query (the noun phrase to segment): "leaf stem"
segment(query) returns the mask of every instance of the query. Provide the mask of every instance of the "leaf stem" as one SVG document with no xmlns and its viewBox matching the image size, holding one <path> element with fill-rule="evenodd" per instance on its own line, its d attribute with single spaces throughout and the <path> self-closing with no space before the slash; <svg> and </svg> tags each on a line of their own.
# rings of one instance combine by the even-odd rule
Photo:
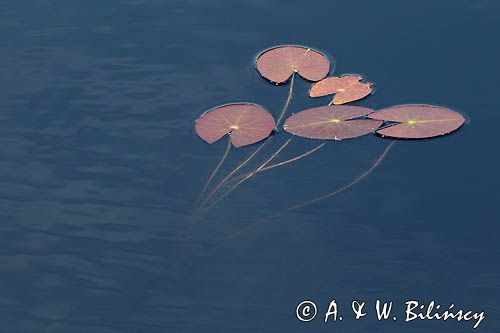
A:
<svg viewBox="0 0 500 333">
<path fill-rule="evenodd" d="M 265 167 L 260 170 L 259 172 L 263 172 L 274 168 L 288 164 L 298 160 L 307 156 L 322 148 L 322 147 L 326 145 L 326 142 L 323 143 L 308 151 L 302 154 L 290 159 L 274 164 Z"/>
<path fill-rule="evenodd" d="M 209 205 L 202 209 L 203 211 L 207 211 L 217 203 L 228 195 L 237 188 L 237 187 L 250 178 L 255 174 L 259 172 L 269 164 L 285 147 L 289 144 L 292 139 L 290 138 L 269 158 L 256 169 L 252 172 L 251 172 L 246 176 L 239 181 L 228 190 L 220 196 L 213 202 Z"/>
<path fill-rule="evenodd" d="M 277 123 L 276 121 L 275 131 L 278 128 L 283 118 L 284 117 L 289 106 L 293 96 L 294 82 L 295 77 L 296 73 L 294 71 L 291 77 L 289 92 L 288 96 L 281 113 L 278 118 Z"/>
<path fill-rule="evenodd" d="M 313 199 L 307 201 L 303 203 L 295 205 L 285 210 L 250 224 L 238 231 L 226 237 L 218 242 L 215 246 L 216 249 L 223 245 L 228 241 L 237 237 L 246 231 L 252 228 L 265 223 L 269 223 L 273 221 L 273 219 L 298 209 L 303 208 L 319 201 L 329 198 L 346 190 L 352 187 L 360 182 L 376 169 L 385 158 L 396 141 L 392 141 L 386 148 L 383 152 L 373 164 L 365 171 L 361 174 L 355 179 L 349 183 L 341 187 L 334 191 Z"/>
<path fill-rule="evenodd" d="M 218 183 L 215 187 L 206 197 L 201 203 L 198 207 L 200 207 L 206 204 L 217 192 L 222 186 L 226 184 L 231 177 L 248 163 L 251 159 L 258 154 L 258 153 L 265 145 L 269 140 L 268 138 L 264 143 L 263 143 L 246 159 L 235 168 L 225 177 Z"/>
<path fill-rule="evenodd" d="M 225 151 L 223 155 L 215 168 L 209 177 L 204 186 L 197 200 L 196 207 L 199 207 L 199 205 L 203 196 L 207 190 L 211 182 L 223 164 L 227 157 L 229 153 L 231 146 L 231 139 L 229 135 L 228 137 L 228 143 Z"/>
<path fill-rule="evenodd" d="M 344 191 L 354 186 L 360 182 L 374 171 L 380 164 L 387 155 L 390 150 L 396 142 L 395 140 L 388 145 L 384 151 L 379 157 L 371 166 L 371 167 L 364 172 L 355 179 L 349 183 L 332 192 L 326 194 L 297 205 L 291 207 L 283 211 L 273 215 L 269 218 L 274 218 L 304 207 L 305 207 L 320 201 L 331 197 Z"/>
</svg>

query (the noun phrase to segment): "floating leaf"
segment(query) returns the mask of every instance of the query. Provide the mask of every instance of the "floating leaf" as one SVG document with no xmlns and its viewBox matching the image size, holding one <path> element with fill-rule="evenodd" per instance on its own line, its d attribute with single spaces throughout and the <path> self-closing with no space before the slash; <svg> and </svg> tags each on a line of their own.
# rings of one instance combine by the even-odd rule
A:
<svg viewBox="0 0 500 333">
<path fill-rule="evenodd" d="M 275 121 L 271 114 L 262 107 L 258 105 L 249 103 L 235 103 L 217 107 L 204 113 L 196 122 L 195 127 L 197 134 L 204 140 L 209 143 L 213 143 L 227 134 L 230 134 L 231 141 L 234 146 L 239 147 L 252 144 L 267 138 L 275 127 Z"/>
<path fill-rule="evenodd" d="M 458 113 L 449 109 L 441 107 L 426 105 L 402 105 L 381 110 L 371 114 L 367 117 L 374 119 L 396 122 L 400 123 L 382 129 L 376 132 L 384 136 L 399 138 L 409 138 L 413 139 L 428 138 L 447 134 L 459 128 L 465 121 L 464 117 Z"/>
<path fill-rule="evenodd" d="M 329 77 L 314 84 L 310 91 L 310 97 L 319 97 L 336 94 L 333 99 L 333 104 L 339 105 L 358 100 L 364 98 L 372 92 L 371 83 L 364 83 L 360 82 L 363 78 L 357 75 L 347 75 L 340 77 Z"/>
<path fill-rule="evenodd" d="M 257 59 L 256 66 L 261 75 L 267 79 L 278 84 L 286 82 L 290 78 L 293 73 L 297 73 L 304 78 L 311 81 L 317 81 L 322 79 L 328 74 L 330 66 L 328 59 L 321 53 L 315 50 L 308 48 L 296 46 L 282 46 L 270 49 L 261 53 Z"/>
<path fill-rule="evenodd" d="M 373 110 L 367 108 L 354 106 L 324 106 L 304 110 L 289 117 L 284 124 L 284 129 L 288 132 L 303 137 L 314 139 L 327 139 L 342 140 L 357 137 L 371 133 L 379 127 L 384 122 L 377 120 L 348 120 L 365 116 L 373 112 Z"/>
</svg>

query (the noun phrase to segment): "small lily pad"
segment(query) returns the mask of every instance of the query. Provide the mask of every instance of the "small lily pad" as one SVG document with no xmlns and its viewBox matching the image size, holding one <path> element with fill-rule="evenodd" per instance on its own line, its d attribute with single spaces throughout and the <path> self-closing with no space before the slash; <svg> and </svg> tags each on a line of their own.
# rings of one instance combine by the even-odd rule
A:
<svg viewBox="0 0 500 333">
<path fill-rule="evenodd" d="M 336 105 L 344 104 L 364 98 L 372 92 L 371 83 L 367 83 L 359 82 L 364 79 L 358 75 L 345 75 L 341 77 L 329 77 L 318 82 L 313 85 L 310 91 L 310 97 L 320 97 L 335 94 L 332 103 Z"/>
</svg>

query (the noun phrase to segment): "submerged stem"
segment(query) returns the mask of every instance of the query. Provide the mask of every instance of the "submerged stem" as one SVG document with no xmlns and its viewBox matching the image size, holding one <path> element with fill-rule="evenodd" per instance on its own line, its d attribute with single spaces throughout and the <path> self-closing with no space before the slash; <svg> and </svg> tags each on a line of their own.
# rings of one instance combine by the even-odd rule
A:
<svg viewBox="0 0 500 333">
<path fill-rule="evenodd" d="M 248 163 L 264 146 L 269 140 L 268 138 L 264 143 L 262 143 L 260 147 L 259 147 L 245 160 L 241 163 L 234 169 L 215 186 L 215 187 L 207 196 L 201 203 L 198 207 L 201 207 L 207 203 L 217 192 L 222 186 L 226 184 L 231 177 Z"/>
<path fill-rule="evenodd" d="M 293 162 L 305 157 L 313 153 L 321 148 L 325 145 L 326 145 L 326 142 L 325 142 L 306 152 L 294 157 L 284 161 L 270 165 L 267 166 L 257 171 L 257 170 L 244 174 L 240 175 L 237 177 L 235 177 L 237 182 L 238 181 L 248 176 L 252 176 L 258 173 L 259 173 L 285 165 L 286 165 Z"/>
<path fill-rule="evenodd" d="M 326 142 L 323 143 L 308 151 L 302 154 L 290 159 L 274 164 L 265 167 L 261 169 L 260 170 L 259 172 L 267 171 L 268 170 L 281 166 L 291 163 L 309 155 L 320 149 L 325 145 L 326 145 Z"/>
<path fill-rule="evenodd" d="M 209 177 L 204 186 L 197 200 L 196 207 L 199 207 L 202 197 L 205 193 L 209 186 L 211 182 L 224 162 L 228 155 L 231 147 L 231 139 L 228 135 L 228 144 L 224 153 L 219 162 Z"/>
<path fill-rule="evenodd" d="M 293 95 L 294 84 L 295 72 L 293 72 L 291 79 L 290 85 L 289 92 L 287 99 L 281 112 L 276 123 L 275 129 L 277 129 L 280 124 L 281 121 L 285 115 L 289 105 L 292 99 Z"/>
<path fill-rule="evenodd" d="M 313 199 L 309 200 L 305 202 L 291 207 L 279 213 L 273 215 L 269 218 L 274 218 L 285 214 L 290 212 L 310 205 L 333 196 L 342 192 L 352 187 L 361 181 L 373 172 L 373 170 L 377 168 L 385 157 L 386 157 L 388 153 L 392 147 L 396 142 L 395 140 L 388 145 L 384 151 L 369 169 L 368 169 L 351 182 L 338 189 L 334 191 Z"/>
<path fill-rule="evenodd" d="M 203 211 L 207 211 L 217 203 L 228 195 L 237 188 L 237 187 L 250 178 L 255 174 L 259 172 L 269 164 L 285 147 L 289 144 L 292 139 L 290 138 L 269 158 L 256 169 L 248 174 L 220 196 L 209 205 L 204 208 Z"/>
<path fill-rule="evenodd" d="M 272 215 L 268 217 L 255 222 L 250 224 L 238 231 L 226 237 L 217 243 L 215 246 L 217 248 L 221 246 L 226 242 L 237 237 L 244 232 L 248 230 L 261 224 L 272 222 L 272 219 L 283 215 L 290 212 L 307 206 L 317 202 L 333 196 L 342 192 L 350 188 L 358 183 L 368 176 L 375 169 L 379 166 L 382 161 L 387 155 L 390 150 L 397 141 L 393 141 L 392 143 L 388 145 L 381 155 L 378 158 L 371 166 L 371 167 L 358 176 L 358 177 L 349 183 L 341 187 L 334 191 L 321 196 L 291 207 L 281 212 Z"/>
</svg>

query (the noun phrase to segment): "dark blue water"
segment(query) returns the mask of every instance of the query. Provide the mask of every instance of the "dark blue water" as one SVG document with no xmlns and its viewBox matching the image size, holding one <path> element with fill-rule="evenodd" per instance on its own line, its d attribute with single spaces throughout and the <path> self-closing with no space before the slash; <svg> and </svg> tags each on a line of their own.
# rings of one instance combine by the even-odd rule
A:
<svg viewBox="0 0 500 333">
<path fill-rule="evenodd" d="M 99 1 L 0 1 L 0 322 L 1 332 L 105 332 L 471 332 L 474 322 L 404 320 L 404 301 L 412 299 L 486 312 L 478 331 L 497 333 L 500 329 L 499 167 L 498 138 L 500 111 L 498 106 L 500 5 L 494 0 L 404 1 L 161 1 L 157 0 Z M 323 51 L 335 62 L 335 74 L 360 73 L 376 84 L 375 94 L 354 104 L 376 109 L 404 103 L 425 103 L 446 106 L 466 114 L 471 122 L 454 134 L 433 140 L 398 142 L 378 168 L 360 184 L 332 198 L 263 223 L 216 248 L 212 245 L 250 224 L 286 208 L 338 188 L 367 169 L 391 141 L 373 136 L 331 144 L 306 159 L 252 178 L 189 227 L 194 204 L 203 184 L 225 149 L 226 142 L 207 145 L 194 134 L 194 120 L 208 108 L 227 102 L 246 101 L 262 104 L 277 116 L 288 92 L 288 86 L 275 87 L 261 78 L 252 65 L 259 51 L 278 44 L 301 44 Z M 308 82 L 297 80 L 290 112 L 326 104 L 328 99 L 307 99 Z M 320 314 L 310 324 L 297 321 L 295 306 L 306 298 L 316 301 Z M 373 305 L 376 299 L 392 300 L 397 321 L 376 321 Z M 315 146 L 317 142 L 296 138 L 279 158 L 291 157 Z M 344 321 L 323 323 L 323 314 L 332 298 L 337 300 Z M 255 148 L 232 149 L 221 174 L 225 174 Z M 367 301 L 367 317 L 355 321 L 349 304 L 354 299 Z M 254 166 L 289 137 L 284 133 L 278 133 Z"/>
</svg>

